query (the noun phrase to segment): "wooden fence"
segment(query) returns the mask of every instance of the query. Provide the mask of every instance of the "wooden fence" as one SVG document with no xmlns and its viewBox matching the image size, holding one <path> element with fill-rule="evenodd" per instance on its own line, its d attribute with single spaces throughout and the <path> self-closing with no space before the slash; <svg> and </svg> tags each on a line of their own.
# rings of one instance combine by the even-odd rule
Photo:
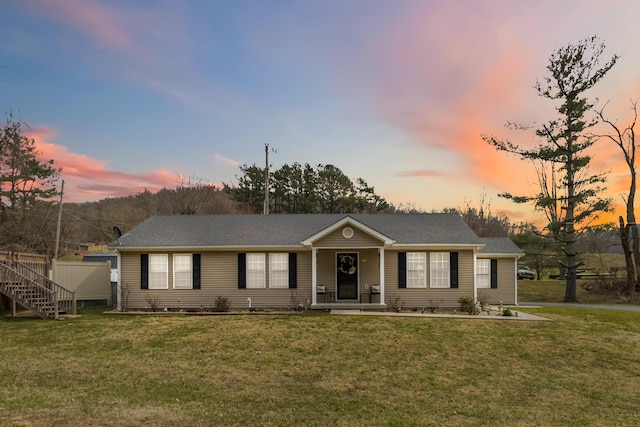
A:
<svg viewBox="0 0 640 427">
<path fill-rule="evenodd" d="M 37 254 L 29 253 L 24 253 L 9 251 L 4 251 L 0 250 L 0 260 L 11 260 L 28 261 L 32 261 L 46 263 L 47 259 L 46 255 Z"/>
</svg>

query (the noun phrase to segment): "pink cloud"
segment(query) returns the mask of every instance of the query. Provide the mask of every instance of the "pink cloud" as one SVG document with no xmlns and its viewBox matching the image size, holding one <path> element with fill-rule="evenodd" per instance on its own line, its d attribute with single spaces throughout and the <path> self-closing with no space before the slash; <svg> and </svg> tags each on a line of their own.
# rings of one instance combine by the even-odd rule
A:
<svg viewBox="0 0 640 427">
<path fill-rule="evenodd" d="M 517 195 L 537 193 L 537 179 L 533 165 L 517 156 L 498 151 L 481 139 L 482 134 L 494 135 L 524 147 L 532 147 L 538 142 L 533 130 L 514 132 L 503 127 L 509 119 L 533 126 L 553 118 L 553 103 L 538 96 L 533 87 L 537 79 L 544 76 L 549 54 L 563 42 L 577 42 L 581 36 L 567 35 L 568 29 L 550 25 L 551 30 L 543 33 L 533 26 L 535 16 L 545 14 L 550 6 L 516 4 L 508 5 L 489 2 L 472 6 L 455 2 L 423 2 L 401 14 L 378 34 L 382 36 L 371 43 L 372 65 L 365 74 L 361 68 L 359 76 L 366 76 L 375 96 L 374 105 L 383 120 L 411 136 L 424 147 L 414 155 L 429 159 L 435 152 L 444 150 L 455 154 L 456 163 L 447 165 L 447 170 L 454 170 L 461 180 L 478 185 L 487 185 L 492 193 L 508 192 Z M 592 171 L 611 172 L 609 193 L 617 202 L 628 185 L 620 155 L 614 148 L 598 143 L 593 152 Z M 509 214 L 513 218 L 534 216 L 530 206 L 521 206 L 522 212 L 515 207 Z M 403 176 L 421 176 L 410 172 L 397 172 Z M 621 93 L 638 93 L 629 88 Z M 634 77 L 635 90 L 640 85 Z"/>
<path fill-rule="evenodd" d="M 376 56 L 383 58 L 393 57 L 393 61 L 381 61 L 372 78 L 373 89 L 377 94 L 377 106 L 382 117 L 423 144 L 427 157 L 430 149 L 444 150 L 455 153 L 459 161 L 455 168 L 469 179 L 499 187 L 519 182 L 523 172 L 521 165 L 503 153 L 499 153 L 481 139 L 481 134 L 503 129 L 502 124 L 511 118 L 508 112 L 521 110 L 526 99 L 535 96 L 532 87 L 535 80 L 527 81 L 531 64 L 530 54 L 517 38 L 503 37 L 486 29 L 487 21 L 491 22 L 493 10 L 491 6 L 477 8 L 481 17 L 470 14 L 457 3 L 426 4 L 411 11 L 411 15 L 405 15 L 384 32 L 386 38 L 379 41 Z M 444 16 L 456 16 L 461 20 L 454 28 Z M 504 119 L 496 124 L 495 118 L 503 114 Z M 457 31 L 462 26 L 466 31 Z M 524 96 L 526 90 L 530 96 Z"/>
<path fill-rule="evenodd" d="M 221 155 L 217 153 L 214 154 L 214 159 L 217 161 L 221 162 L 226 165 L 234 167 L 240 166 L 240 162 L 237 161 L 226 157 Z"/>
<path fill-rule="evenodd" d="M 65 180 L 65 202 L 80 202 L 93 201 L 106 198 L 133 195 L 145 190 L 156 192 L 163 188 L 171 188 L 175 186 L 176 180 L 175 174 L 165 170 L 158 170 L 142 173 L 128 173 L 109 170 L 106 162 L 81 154 L 70 152 L 67 147 L 48 142 L 51 138 L 55 137 L 57 132 L 53 128 L 42 127 L 31 129 L 26 135 L 35 141 L 36 149 L 44 160 L 53 159 L 55 167 L 62 168 L 61 178 Z"/>
</svg>

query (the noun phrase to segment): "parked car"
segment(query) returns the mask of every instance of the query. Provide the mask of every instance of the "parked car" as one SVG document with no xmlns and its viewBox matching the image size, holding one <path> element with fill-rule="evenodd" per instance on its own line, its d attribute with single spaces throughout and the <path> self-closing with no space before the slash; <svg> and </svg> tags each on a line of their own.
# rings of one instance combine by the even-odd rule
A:
<svg viewBox="0 0 640 427">
<path fill-rule="evenodd" d="M 517 279 L 522 280 L 520 279 L 525 279 L 534 280 L 535 278 L 535 274 L 529 267 L 525 266 L 518 266 L 517 275 Z"/>
</svg>

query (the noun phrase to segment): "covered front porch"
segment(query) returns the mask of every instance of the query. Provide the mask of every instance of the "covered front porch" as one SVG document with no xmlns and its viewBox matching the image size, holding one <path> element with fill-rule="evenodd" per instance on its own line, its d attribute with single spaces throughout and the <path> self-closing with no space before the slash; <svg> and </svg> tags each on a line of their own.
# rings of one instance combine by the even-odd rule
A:
<svg viewBox="0 0 640 427">
<path fill-rule="evenodd" d="M 370 309 L 379 310 L 386 309 L 385 296 L 385 249 L 393 245 L 394 241 L 384 235 L 349 217 L 342 220 L 308 238 L 301 243 L 311 250 L 312 309 Z"/>
<path fill-rule="evenodd" d="M 384 257 L 384 248 L 351 248 L 347 249 L 329 248 L 312 248 L 312 300 L 311 309 L 350 309 L 373 310 L 385 310 L 387 306 L 385 302 Z"/>
</svg>

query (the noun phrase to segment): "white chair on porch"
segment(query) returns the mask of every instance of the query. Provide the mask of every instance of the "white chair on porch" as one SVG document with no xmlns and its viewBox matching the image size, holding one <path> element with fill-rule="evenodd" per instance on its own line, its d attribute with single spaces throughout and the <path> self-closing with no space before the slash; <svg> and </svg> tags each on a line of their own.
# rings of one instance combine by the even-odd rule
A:
<svg viewBox="0 0 640 427">
<path fill-rule="evenodd" d="M 366 292 L 361 294 L 360 297 L 360 303 L 362 303 L 362 297 L 366 295 L 367 297 L 368 295 L 368 303 L 373 303 L 373 295 L 378 295 L 378 299 L 379 298 L 380 292 L 380 285 L 368 285 L 369 292 L 367 294 Z"/>
</svg>

